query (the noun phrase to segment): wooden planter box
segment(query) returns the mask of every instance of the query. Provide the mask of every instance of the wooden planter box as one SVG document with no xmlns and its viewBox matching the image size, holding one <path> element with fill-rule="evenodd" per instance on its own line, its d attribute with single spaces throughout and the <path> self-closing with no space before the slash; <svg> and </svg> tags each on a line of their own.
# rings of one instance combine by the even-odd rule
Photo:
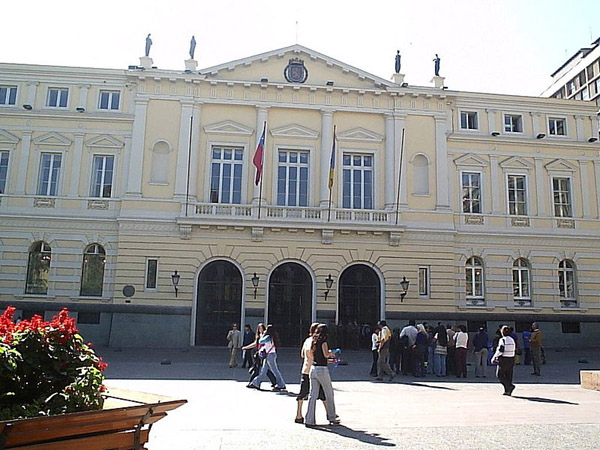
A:
<svg viewBox="0 0 600 450">
<path fill-rule="evenodd" d="M 10 449 L 27 450 L 144 450 L 149 438 L 149 433 L 153 424 L 166 416 L 167 412 L 187 403 L 187 400 L 177 400 L 162 396 L 108 387 L 103 410 L 91 411 L 46 417 L 39 417 L 6 421 L 0 421 L 0 450 Z"/>
</svg>

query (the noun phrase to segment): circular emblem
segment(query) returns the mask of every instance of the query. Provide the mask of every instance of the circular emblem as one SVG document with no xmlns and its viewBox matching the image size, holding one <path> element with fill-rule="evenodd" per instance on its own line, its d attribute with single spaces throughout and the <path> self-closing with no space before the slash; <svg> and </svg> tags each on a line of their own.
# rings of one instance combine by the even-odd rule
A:
<svg viewBox="0 0 600 450">
<path fill-rule="evenodd" d="M 304 83 L 308 76 L 308 71 L 304 65 L 304 61 L 298 58 L 294 58 L 289 61 L 289 63 L 284 70 L 284 75 L 287 81 L 293 83 Z"/>
<path fill-rule="evenodd" d="M 123 287 L 123 295 L 126 297 L 131 297 L 135 294 L 135 290 L 134 286 L 130 285 L 127 285 Z"/>
</svg>

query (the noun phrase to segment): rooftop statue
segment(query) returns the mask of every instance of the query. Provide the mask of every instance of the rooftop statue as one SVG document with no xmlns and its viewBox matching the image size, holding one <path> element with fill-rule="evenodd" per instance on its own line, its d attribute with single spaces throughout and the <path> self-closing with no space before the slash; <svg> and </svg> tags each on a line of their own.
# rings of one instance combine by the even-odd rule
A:
<svg viewBox="0 0 600 450">
<path fill-rule="evenodd" d="M 439 75 L 440 65 L 440 59 L 438 55 L 439 54 L 436 54 L 434 60 L 434 70 L 435 76 L 441 76 Z"/>
<path fill-rule="evenodd" d="M 400 52 L 398 49 L 397 52 L 395 59 L 395 71 L 396 73 L 400 73 L 401 67 L 401 57 Z"/>
<path fill-rule="evenodd" d="M 196 45 L 196 43 L 195 36 L 192 36 L 190 43 L 190 47 L 189 51 L 190 59 L 194 60 L 194 56 Z"/>
<path fill-rule="evenodd" d="M 148 57 L 149 57 L 150 49 L 152 45 L 152 41 L 150 37 L 152 35 L 149 33 L 146 38 L 145 49 L 145 56 Z"/>
</svg>

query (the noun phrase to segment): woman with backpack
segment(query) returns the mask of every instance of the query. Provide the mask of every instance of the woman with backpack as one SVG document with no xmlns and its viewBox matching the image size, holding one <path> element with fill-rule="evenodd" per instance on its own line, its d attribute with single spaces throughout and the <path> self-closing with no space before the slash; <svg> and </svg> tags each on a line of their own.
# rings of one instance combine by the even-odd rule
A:
<svg viewBox="0 0 600 450">
<path fill-rule="evenodd" d="M 279 337 L 272 325 L 268 325 L 264 333 L 259 339 L 258 343 L 262 345 L 259 351 L 259 356 L 265 360 L 261 369 L 259 376 L 252 380 L 247 387 L 260 390 L 260 384 L 268 379 L 267 372 L 270 369 L 276 377 L 276 384 L 275 391 L 280 391 L 285 390 L 286 385 L 277 365 L 277 357 L 276 350 L 279 345 Z"/>
<path fill-rule="evenodd" d="M 258 350 L 252 353 L 252 359 L 253 363 L 249 370 L 250 378 L 249 378 L 247 387 L 250 387 L 251 382 L 258 376 L 261 371 L 264 361 L 259 354 L 263 345 L 258 342 L 266 330 L 264 323 L 258 323 L 254 341 L 242 348 L 242 350 L 249 352 L 256 348 Z M 270 370 L 267 370 L 267 376 L 271 382 L 272 387 L 276 387 L 276 378 Z"/>
</svg>

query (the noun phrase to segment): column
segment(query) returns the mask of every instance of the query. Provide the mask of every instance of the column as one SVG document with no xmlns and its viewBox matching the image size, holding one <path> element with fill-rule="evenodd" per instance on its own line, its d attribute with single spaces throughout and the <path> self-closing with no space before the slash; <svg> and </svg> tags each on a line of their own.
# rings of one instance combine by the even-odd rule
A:
<svg viewBox="0 0 600 450">
<path fill-rule="evenodd" d="M 540 128 L 539 123 L 540 114 L 538 113 L 530 113 L 532 122 L 532 127 L 533 137 L 537 137 L 540 132 Z M 545 131 L 542 132 L 545 134 Z"/>
<path fill-rule="evenodd" d="M 500 171 L 499 164 L 497 156 L 490 156 L 490 173 L 491 179 L 492 213 L 493 215 L 497 215 L 501 214 L 500 203 L 500 196 L 503 189 L 500 180 Z"/>
<path fill-rule="evenodd" d="M 83 151 L 84 133 L 75 133 L 74 138 L 74 144 L 73 155 L 71 163 L 70 185 L 70 189 L 69 193 L 70 197 L 79 197 L 79 188 L 80 174 L 82 173 L 81 166 L 82 157 Z M 94 175 L 92 172 L 92 178 Z"/>
<path fill-rule="evenodd" d="M 578 141 L 582 142 L 587 141 L 584 131 L 583 121 L 583 117 L 581 116 L 575 115 L 576 128 L 577 136 L 577 141 Z"/>
<path fill-rule="evenodd" d="M 436 143 L 436 210 L 449 210 L 449 191 L 448 168 L 447 162 L 448 158 L 446 135 L 446 117 L 435 117 Z"/>
<path fill-rule="evenodd" d="M 91 86 L 87 85 L 83 85 L 79 86 L 79 92 L 78 107 L 80 108 L 87 109 L 87 100 L 89 88 Z"/>
<path fill-rule="evenodd" d="M 28 104 L 35 108 L 36 97 L 38 82 L 30 82 L 28 83 L 28 87 L 27 104 Z"/>
<path fill-rule="evenodd" d="M 537 215 L 543 217 L 547 216 L 546 207 L 546 193 L 544 187 L 547 182 L 547 179 L 543 165 L 543 158 L 534 158 L 535 170 L 536 187 L 537 207 Z"/>
<path fill-rule="evenodd" d="M 406 115 L 402 114 L 394 114 L 394 147 L 395 151 L 394 176 L 393 186 L 395 195 L 398 189 L 397 182 L 399 176 L 401 151 L 402 151 L 402 166 L 400 176 L 400 207 L 407 207 L 407 183 L 406 179 L 407 165 L 407 160 L 406 153 L 407 145 L 406 143 L 407 133 L 405 129 Z M 402 150 L 402 136 L 404 130 L 404 149 Z M 395 206 L 397 200 L 395 197 L 393 201 Z"/>
<path fill-rule="evenodd" d="M 588 166 L 588 161 L 579 161 L 580 169 L 580 177 L 582 193 L 583 219 L 591 219 L 592 217 L 591 213 L 590 192 L 590 188 Z"/>
<path fill-rule="evenodd" d="M 132 140 L 131 136 L 127 135 L 123 137 L 124 142 L 123 153 L 123 162 L 121 176 L 121 182 L 119 186 L 119 192 L 116 191 L 117 186 L 113 187 L 114 195 L 116 197 L 122 197 L 124 192 L 127 187 L 129 171 L 130 163 L 130 157 L 132 145 Z"/>
<path fill-rule="evenodd" d="M 488 117 L 488 121 L 489 133 L 495 132 L 499 132 L 502 130 L 497 129 L 496 124 L 496 110 L 489 109 L 487 110 L 486 110 Z"/>
<path fill-rule="evenodd" d="M 329 200 L 329 189 L 328 185 L 329 181 L 329 168 L 331 153 L 333 142 L 333 110 L 322 110 L 321 143 L 320 174 L 321 183 L 320 184 L 320 208 L 327 208 Z M 338 150 L 338 154 L 336 160 L 337 165 L 336 172 L 341 170 L 342 158 Z M 332 203 L 334 203 L 334 199 L 332 197 Z"/>
<path fill-rule="evenodd" d="M 390 210 L 394 209 L 395 201 L 396 203 L 395 194 L 396 181 L 395 176 L 394 134 L 394 118 L 392 114 L 385 114 L 385 173 L 384 177 L 385 189 L 385 209 Z"/>
<path fill-rule="evenodd" d="M 20 151 L 19 155 L 18 170 L 13 176 L 16 180 L 15 187 L 15 193 L 19 195 L 25 195 L 25 186 L 27 178 L 27 174 L 28 164 L 31 148 L 31 143 L 32 131 L 23 131 L 22 135 Z"/>
<path fill-rule="evenodd" d="M 597 210 L 598 214 L 597 218 L 599 218 L 600 220 L 600 161 L 595 160 L 593 163 L 594 165 L 595 178 L 596 196 Z"/>
<path fill-rule="evenodd" d="M 590 137 L 592 137 L 599 138 L 600 130 L 600 125 L 598 116 L 592 116 L 590 117 L 591 123 L 591 133 Z"/>
<path fill-rule="evenodd" d="M 145 133 L 148 99 L 136 99 L 135 103 L 134 120 L 132 131 L 132 138 L 131 147 L 129 155 L 129 166 L 127 182 L 126 196 L 131 197 L 141 197 L 142 174 L 144 149 L 145 145 Z"/>
<path fill-rule="evenodd" d="M 195 103 L 193 109 L 192 145 L 190 164 L 189 197 L 190 201 L 197 201 L 197 191 L 198 183 L 199 165 L 200 145 L 201 121 L 201 117 L 202 103 Z"/>
<path fill-rule="evenodd" d="M 189 159 L 190 129 L 193 113 L 193 100 L 189 99 L 181 100 L 181 113 L 177 152 L 176 173 L 174 194 L 174 198 L 181 201 L 185 201 L 187 191 Z"/>
<path fill-rule="evenodd" d="M 274 159 L 268 157 L 269 155 L 267 151 L 268 145 L 268 108 L 263 106 L 257 108 L 256 137 L 254 148 L 250 149 L 249 158 L 249 166 L 252 170 L 250 172 L 253 186 L 253 192 L 252 205 L 258 205 L 261 197 L 261 186 L 254 183 L 256 173 L 256 169 L 252 161 L 259 142 L 266 122 L 267 124 L 267 128 L 265 134 L 265 144 L 263 166 L 262 183 L 264 183 L 264 178 L 266 174 L 267 165 Z M 263 186 L 261 203 L 265 204 L 265 190 Z"/>
</svg>

